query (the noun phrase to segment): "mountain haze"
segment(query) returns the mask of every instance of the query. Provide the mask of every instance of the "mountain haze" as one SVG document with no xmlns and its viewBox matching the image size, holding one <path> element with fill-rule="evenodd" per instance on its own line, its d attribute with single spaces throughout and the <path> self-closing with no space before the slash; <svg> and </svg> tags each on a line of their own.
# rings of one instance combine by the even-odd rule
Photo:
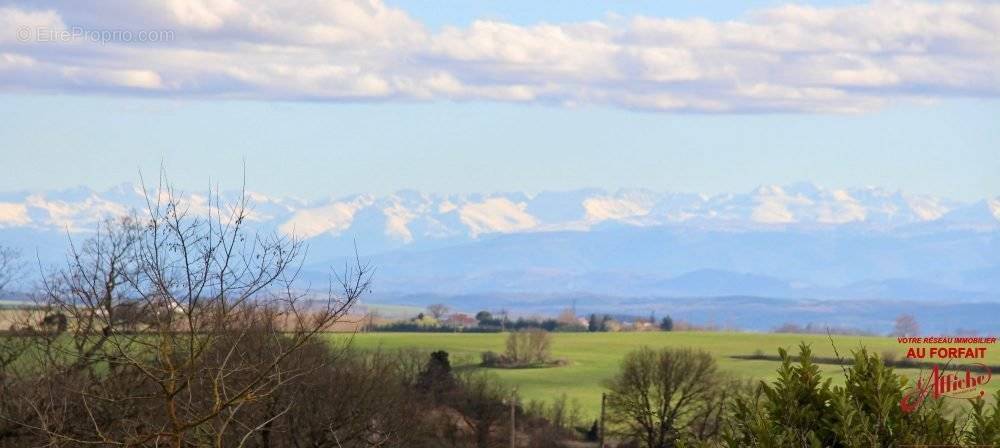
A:
<svg viewBox="0 0 1000 448">
<path fill-rule="evenodd" d="M 745 193 L 709 195 L 631 189 L 611 192 L 597 189 L 558 192 L 439 195 L 406 190 L 382 196 L 360 194 L 310 201 L 248 193 L 253 202 L 252 225 L 261 230 L 296 235 L 310 243 L 305 280 L 321 281 L 330 265 L 338 263 L 356 248 L 379 267 L 379 289 L 390 292 L 452 294 L 487 293 L 542 294 L 590 293 L 612 296 L 694 296 L 751 295 L 771 297 L 842 299 L 988 300 L 1000 299 L 1000 197 L 970 203 L 876 188 L 828 189 L 803 182 L 786 186 L 766 185 Z M 145 207 L 142 189 L 129 183 L 101 192 L 84 188 L 45 192 L 0 193 L 0 241 L 37 255 L 44 262 L 56 262 L 65 250 L 67 237 L 83 238 L 103 219 Z M 203 214 L 208 206 L 206 193 L 191 192 L 185 201 L 191 213 Z"/>
</svg>

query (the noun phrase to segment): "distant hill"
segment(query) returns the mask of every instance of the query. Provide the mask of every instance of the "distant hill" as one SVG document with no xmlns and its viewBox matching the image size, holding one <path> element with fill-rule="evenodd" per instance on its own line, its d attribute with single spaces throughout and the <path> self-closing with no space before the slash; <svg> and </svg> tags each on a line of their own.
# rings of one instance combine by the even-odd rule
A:
<svg viewBox="0 0 1000 448">
<path fill-rule="evenodd" d="M 971 301 L 1000 300 L 1000 197 L 969 203 L 876 188 L 828 189 L 801 183 L 785 186 L 763 186 L 746 193 L 714 195 L 636 190 L 609 191 L 590 189 L 562 192 L 437 195 L 408 190 L 382 196 L 363 194 L 308 201 L 250 193 L 255 206 L 250 223 L 259 230 L 293 234 L 306 240 L 310 247 L 304 283 L 324 284 L 329 265 L 337 265 L 357 248 L 378 267 L 377 289 L 391 293 L 470 294 L 598 294 L 610 297 L 665 297 L 747 295 L 783 298 Z M 81 188 L 61 191 L 0 193 L 0 244 L 14 245 L 44 265 L 59 261 L 65 252 L 67 236 L 84 239 L 101 219 L 144 207 L 142 189 L 126 184 L 103 192 Z M 191 213 L 204 213 L 206 202 L 204 193 L 191 192 L 188 203 Z"/>
</svg>

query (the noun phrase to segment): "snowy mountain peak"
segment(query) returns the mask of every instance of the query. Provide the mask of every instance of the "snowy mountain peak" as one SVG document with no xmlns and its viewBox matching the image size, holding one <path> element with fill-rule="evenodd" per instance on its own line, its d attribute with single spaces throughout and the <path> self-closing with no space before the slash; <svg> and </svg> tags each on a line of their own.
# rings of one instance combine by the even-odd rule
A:
<svg viewBox="0 0 1000 448">
<path fill-rule="evenodd" d="M 386 195 L 358 194 L 311 201 L 247 193 L 254 205 L 251 218 L 258 226 L 311 240 L 318 239 L 338 247 L 346 241 L 363 237 L 370 246 L 386 250 L 423 242 L 472 240 L 495 234 L 567 230 L 585 231 L 606 222 L 632 226 L 680 225 L 715 226 L 830 226 L 850 224 L 890 227 L 933 222 L 972 226 L 997 225 L 1000 221 L 1000 197 L 967 205 L 932 196 L 910 195 L 873 187 L 853 189 L 829 189 L 802 182 L 789 185 L 762 185 L 747 193 L 710 195 L 630 189 L 614 191 L 591 189 L 558 192 L 437 195 L 407 189 Z M 47 192 L 0 193 L 0 229 L 30 229 L 36 231 L 85 232 L 107 217 L 142 209 L 146 205 L 142 187 L 134 184 L 122 184 L 102 192 L 81 188 Z M 193 214 L 207 211 L 207 192 L 188 191 L 186 204 Z M 223 193 L 224 200 L 239 193 Z"/>
</svg>

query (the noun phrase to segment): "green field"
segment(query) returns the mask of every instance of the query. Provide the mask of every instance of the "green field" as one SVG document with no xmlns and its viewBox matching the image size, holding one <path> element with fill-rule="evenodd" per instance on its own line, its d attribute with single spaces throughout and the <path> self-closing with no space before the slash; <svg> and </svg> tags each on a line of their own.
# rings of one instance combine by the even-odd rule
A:
<svg viewBox="0 0 1000 448">
<path fill-rule="evenodd" d="M 536 369 L 489 369 L 508 385 L 516 386 L 523 400 L 549 400 L 564 394 L 580 403 L 583 412 L 592 418 L 598 412 L 602 389 L 601 382 L 615 372 L 623 355 L 629 351 L 644 345 L 652 347 L 689 347 L 703 349 L 715 355 L 723 372 L 745 378 L 772 378 L 779 363 L 774 361 L 731 359 L 732 355 L 751 355 L 759 349 L 766 354 L 776 354 L 779 347 L 786 347 L 794 355 L 800 340 L 810 343 L 816 356 L 835 356 L 828 336 L 820 335 L 708 332 L 632 332 L 628 333 L 553 333 L 553 356 L 570 361 L 567 366 Z M 355 347 L 393 349 L 411 347 L 430 350 L 447 350 L 457 366 L 470 366 L 478 362 L 480 353 L 487 350 L 502 352 L 506 335 L 497 333 L 479 334 L 445 333 L 370 333 L 355 335 Z M 863 345 L 874 353 L 894 352 L 899 359 L 904 357 L 906 348 L 891 337 L 834 336 L 833 340 L 841 356 L 848 356 L 851 350 Z M 842 382 L 841 365 L 820 365 L 822 370 L 833 377 L 835 382 Z M 1000 365 L 1000 353 L 990 347 L 985 364 Z M 900 369 L 903 374 L 915 378 L 918 370 Z M 997 389 L 999 381 L 989 383 L 990 392 Z"/>
</svg>

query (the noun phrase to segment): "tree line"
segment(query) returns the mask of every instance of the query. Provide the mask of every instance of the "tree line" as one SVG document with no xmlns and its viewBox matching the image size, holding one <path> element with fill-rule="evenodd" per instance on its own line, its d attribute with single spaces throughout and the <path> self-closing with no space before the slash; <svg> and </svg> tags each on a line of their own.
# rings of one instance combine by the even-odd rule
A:
<svg viewBox="0 0 1000 448">
<path fill-rule="evenodd" d="M 605 314 L 590 314 L 588 319 L 582 319 L 570 308 L 564 309 L 557 318 L 525 317 L 510 318 L 505 311 L 494 313 L 484 310 L 477 312 L 474 317 L 459 313 L 447 313 L 451 308 L 443 304 L 432 304 L 427 307 L 427 313 L 422 312 L 411 318 L 378 324 L 370 324 L 367 329 L 371 331 L 388 332 L 452 332 L 491 333 L 537 329 L 552 332 L 600 332 L 623 331 L 673 331 L 675 327 L 673 319 L 668 315 L 658 320 L 652 314 L 649 318 L 639 317 L 623 318 Z M 692 330 L 701 328 L 682 321 L 683 330 Z"/>
</svg>

